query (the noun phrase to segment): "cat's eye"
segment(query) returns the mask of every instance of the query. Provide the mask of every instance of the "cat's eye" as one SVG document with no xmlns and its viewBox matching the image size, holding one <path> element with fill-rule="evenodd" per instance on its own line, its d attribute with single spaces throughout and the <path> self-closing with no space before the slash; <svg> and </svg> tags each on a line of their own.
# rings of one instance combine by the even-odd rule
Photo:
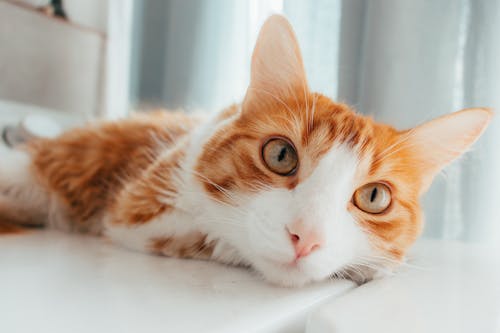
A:
<svg viewBox="0 0 500 333">
<path fill-rule="evenodd" d="M 363 186 L 356 190 L 353 197 L 353 203 L 360 209 L 365 212 L 372 214 L 378 214 L 384 212 L 389 206 L 391 202 L 391 192 L 388 186 L 382 183 L 370 183 Z"/>
<path fill-rule="evenodd" d="M 271 171 L 280 175 L 284 175 L 286 176 L 294 174 L 298 165 L 298 156 L 295 148 L 291 142 L 283 138 L 277 137 L 268 140 L 262 147 L 262 157 L 265 164 Z"/>
</svg>

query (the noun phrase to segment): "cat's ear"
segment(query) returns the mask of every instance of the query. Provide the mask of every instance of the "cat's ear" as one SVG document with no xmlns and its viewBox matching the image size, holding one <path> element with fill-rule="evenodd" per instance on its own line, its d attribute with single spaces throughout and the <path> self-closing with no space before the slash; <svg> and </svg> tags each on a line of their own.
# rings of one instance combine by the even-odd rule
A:
<svg viewBox="0 0 500 333">
<path fill-rule="evenodd" d="M 416 127 L 405 134 L 409 137 L 405 145 L 410 150 L 415 162 L 413 166 L 421 171 L 423 176 L 423 192 L 427 189 L 435 175 L 443 168 L 468 150 L 473 143 L 479 138 L 491 120 L 493 113 L 490 109 L 482 108 L 476 108 L 472 109 L 467 109 L 443 116 Z"/>
<path fill-rule="evenodd" d="M 258 107 L 259 103 L 267 101 L 281 102 L 289 97 L 302 96 L 308 91 L 308 87 L 302 58 L 299 46 L 296 37 L 292 28 L 288 21 L 282 16 L 278 15 L 274 15 L 267 19 L 260 31 L 252 57 L 251 68 L 251 78 L 249 87 L 247 91 L 243 105 L 243 110 Z"/>
</svg>

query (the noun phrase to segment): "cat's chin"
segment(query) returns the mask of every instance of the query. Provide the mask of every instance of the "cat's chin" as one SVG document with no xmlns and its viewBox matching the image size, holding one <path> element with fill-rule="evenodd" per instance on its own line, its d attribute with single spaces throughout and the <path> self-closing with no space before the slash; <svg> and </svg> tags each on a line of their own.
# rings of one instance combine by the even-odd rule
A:
<svg viewBox="0 0 500 333">
<path fill-rule="evenodd" d="M 301 287 L 305 285 L 327 279 L 331 274 L 323 272 L 315 272 L 305 269 L 303 265 L 299 265 L 287 263 L 279 263 L 272 261 L 263 261 L 256 264 L 252 265 L 262 276 L 267 281 L 274 285 L 282 287 Z"/>
</svg>

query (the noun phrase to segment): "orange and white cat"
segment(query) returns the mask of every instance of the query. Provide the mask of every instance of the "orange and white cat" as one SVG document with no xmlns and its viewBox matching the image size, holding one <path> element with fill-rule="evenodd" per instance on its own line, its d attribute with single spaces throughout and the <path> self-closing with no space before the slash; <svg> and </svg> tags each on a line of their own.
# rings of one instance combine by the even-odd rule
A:
<svg viewBox="0 0 500 333">
<path fill-rule="evenodd" d="M 353 112 L 347 105 L 335 103 L 327 97 L 309 90 L 298 44 L 289 23 L 282 16 L 271 16 L 262 27 L 252 58 L 250 86 L 242 103 L 231 106 L 213 117 L 205 119 L 178 113 L 160 113 L 142 114 L 120 121 L 98 123 L 69 131 L 54 139 L 40 139 L 0 156 L 0 210 L 4 219 L 21 223 L 101 234 L 128 248 L 175 257 L 210 259 L 225 263 L 251 266 L 267 280 L 281 285 L 296 286 L 334 276 L 357 275 L 367 278 L 398 263 L 419 234 L 422 226 L 422 214 L 419 199 L 442 168 L 466 151 L 485 129 L 493 113 L 486 109 L 469 109 L 444 116 L 409 130 L 400 131 Z"/>
</svg>

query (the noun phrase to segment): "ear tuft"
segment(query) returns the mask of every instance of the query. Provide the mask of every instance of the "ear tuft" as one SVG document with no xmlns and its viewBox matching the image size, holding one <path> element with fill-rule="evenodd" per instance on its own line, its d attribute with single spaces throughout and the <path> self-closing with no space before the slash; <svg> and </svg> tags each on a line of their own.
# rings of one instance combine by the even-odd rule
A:
<svg viewBox="0 0 500 333">
<path fill-rule="evenodd" d="M 302 96 L 308 89 L 306 77 L 300 49 L 295 35 L 291 26 L 285 17 L 278 15 L 273 15 L 266 20 L 260 31 L 252 57 L 251 72 L 251 81 L 244 102 L 244 106 L 256 102 L 256 100 L 275 99 L 283 100 L 289 97 L 298 95 Z"/>
</svg>

